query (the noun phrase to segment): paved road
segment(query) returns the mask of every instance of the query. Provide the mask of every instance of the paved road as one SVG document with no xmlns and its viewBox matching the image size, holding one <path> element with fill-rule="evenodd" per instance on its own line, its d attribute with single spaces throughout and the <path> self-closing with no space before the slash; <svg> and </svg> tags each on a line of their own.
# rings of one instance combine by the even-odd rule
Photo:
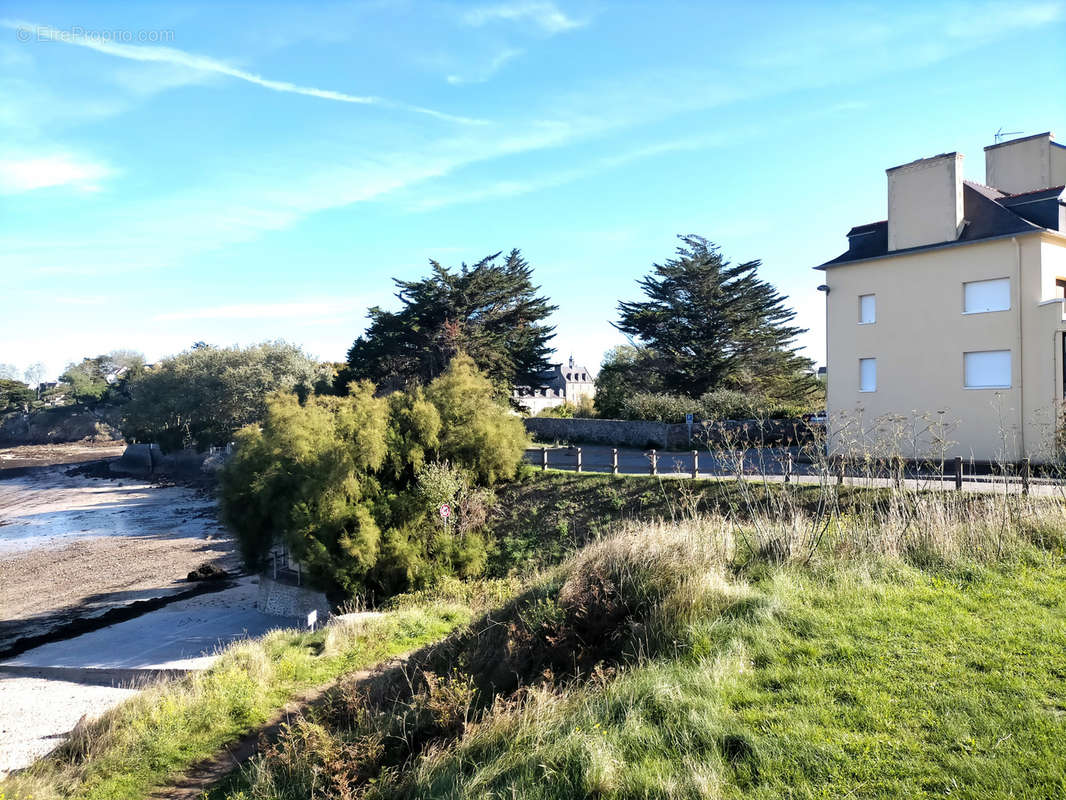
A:
<svg viewBox="0 0 1066 800">
<path fill-rule="evenodd" d="M 744 469 L 772 473 L 783 473 L 788 456 L 795 458 L 796 448 L 766 448 L 759 450 L 749 450 L 744 453 Z M 549 469 L 576 469 L 577 447 L 536 448 L 526 450 L 526 460 L 536 466 L 541 466 L 546 448 Z M 657 472 L 664 475 L 676 473 L 690 475 L 693 467 L 693 451 L 678 451 L 658 450 L 656 454 Z M 651 460 L 650 452 L 637 448 L 617 448 L 619 473 L 624 474 L 650 474 Z M 582 471 L 608 473 L 612 470 L 612 447 L 600 445 L 581 445 Z M 708 451 L 697 451 L 699 472 L 706 475 L 736 474 L 737 459 L 721 458 Z M 810 469 L 808 465 L 793 464 L 793 473 L 808 473 Z"/>
<path fill-rule="evenodd" d="M 790 455 L 792 456 L 790 480 L 805 484 L 816 484 L 826 479 L 815 465 L 801 462 L 796 458 L 797 448 L 764 448 L 747 450 L 737 456 L 721 457 L 709 451 L 698 451 L 698 477 L 735 479 L 742 460 L 742 472 L 751 480 L 782 483 Z M 576 471 L 579 447 L 569 447 L 529 448 L 526 452 L 526 461 L 537 467 L 542 466 L 546 448 L 548 469 Z M 693 468 L 693 451 L 656 451 L 657 474 L 664 477 L 691 477 Z M 985 474 L 970 474 L 967 466 L 967 476 L 963 483 L 963 490 L 986 493 L 1021 492 L 1023 487 L 1020 480 L 1015 479 L 1005 482 L 1003 478 Z M 580 445 L 582 472 L 609 474 L 612 470 L 613 447 L 600 445 Z M 648 475 L 651 471 L 651 452 L 638 448 L 617 448 L 619 473 L 625 475 Z M 955 489 L 954 478 L 919 472 L 909 469 L 903 487 L 912 490 Z M 1030 483 L 1030 494 L 1066 498 L 1066 482 L 1034 478 Z M 895 485 L 891 478 L 871 478 L 847 475 L 843 480 L 844 486 L 889 487 Z"/>
</svg>

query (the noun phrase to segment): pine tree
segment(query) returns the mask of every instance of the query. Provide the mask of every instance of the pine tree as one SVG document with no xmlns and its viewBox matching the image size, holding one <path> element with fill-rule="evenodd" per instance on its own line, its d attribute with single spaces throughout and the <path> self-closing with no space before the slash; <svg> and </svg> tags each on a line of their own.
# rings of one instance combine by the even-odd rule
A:
<svg viewBox="0 0 1066 800">
<path fill-rule="evenodd" d="M 796 313 L 786 305 L 787 298 L 758 276 L 759 260 L 734 265 L 723 258 L 718 247 L 701 236 L 681 236 L 676 258 L 654 266 L 652 273 L 638 281 L 647 299 L 619 303 L 620 319 L 614 326 L 627 335 L 640 349 L 639 368 L 643 375 L 634 377 L 638 387 L 650 381 L 666 392 L 697 398 L 709 390 L 725 388 L 751 391 L 782 399 L 800 399 L 815 386 L 810 361 L 796 353 L 795 339 L 806 330 L 791 324 Z"/>
<path fill-rule="evenodd" d="M 431 275 L 416 281 L 394 279 L 403 308 L 394 313 L 377 307 L 369 309 L 370 324 L 365 334 L 355 340 L 347 355 L 348 368 L 337 378 L 341 386 L 354 379 L 372 379 L 382 390 L 398 389 L 413 383 L 427 384 L 443 372 L 457 353 L 466 352 L 499 389 L 507 392 L 516 381 L 524 381 L 547 368 L 554 328 L 543 322 L 557 307 L 538 294 L 539 287 L 532 285 L 532 269 L 515 249 L 500 264 L 498 252 L 472 265 L 453 270 L 431 260 Z"/>
</svg>

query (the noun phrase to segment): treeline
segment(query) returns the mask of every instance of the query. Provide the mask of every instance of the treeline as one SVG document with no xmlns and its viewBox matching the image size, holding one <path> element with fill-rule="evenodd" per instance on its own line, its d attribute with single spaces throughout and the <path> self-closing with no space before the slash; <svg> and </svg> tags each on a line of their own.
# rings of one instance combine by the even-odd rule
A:
<svg viewBox="0 0 1066 800">
<path fill-rule="evenodd" d="M 549 366 L 553 305 L 533 282 L 531 268 L 518 250 L 452 269 L 432 261 L 429 275 L 417 281 L 396 280 L 398 310 L 369 309 L 369 328 L 354 341 L 344 364 L 319 363 L 293 345 L 278 341 L 242 348 L 198 344 L 149 366 L 139 354 L 121 350 L 70 365 L 59 382 L 71 403 L 117 406 L 123 435 L 130 441 L 155 442 L 166 451 L 237 444 L 220 477 L 223 513 L 251 567 L 263 567 L 273 546 L 283 546 L 305 565 L 313 581 L 338 598 L 363 594 L 384 595 L 428 584 L 443 575 L 476 575 L 493 544 L 485 538 L 494 484 L 515 477 L 527 439 L 510 397 L 515 384 L 535 383 Z M 598 376 L 595 405 L 576 409 L 578 413 L 678 421 L 691 411 L 702 417 L 791 415 L 818 399 L 811 362 L 796 353 L 795 313 L 773 286 L 757 277 L 759 261 L 731 264 L 710 241 L 686 235 L 674 255 L 639 282 L 643 298 L 619 303 L 616 326 L 631 342 L 608 353 Z M 7 397 L 28 403 L 30 387 L 7 389 Z"/>
</svg>

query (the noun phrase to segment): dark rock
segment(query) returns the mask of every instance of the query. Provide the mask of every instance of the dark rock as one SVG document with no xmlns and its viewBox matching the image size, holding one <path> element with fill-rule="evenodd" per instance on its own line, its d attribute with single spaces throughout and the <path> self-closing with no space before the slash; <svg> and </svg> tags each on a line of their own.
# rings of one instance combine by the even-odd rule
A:
<svg viewBox="0 0 1066 800">
<path fill-rule="evenodd" d="M 211 581 L 222 580 L 228 578 L 229 574 L 226 570 L 211 563 L 204 563 L 189 573 L 187 577 L 188 581 Z"/>
</svg>

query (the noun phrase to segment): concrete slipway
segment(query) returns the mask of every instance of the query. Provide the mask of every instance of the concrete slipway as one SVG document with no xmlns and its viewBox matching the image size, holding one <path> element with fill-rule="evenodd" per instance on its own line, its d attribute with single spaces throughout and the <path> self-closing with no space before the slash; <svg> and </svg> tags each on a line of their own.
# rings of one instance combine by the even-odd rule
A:
<svg viewBox="0 0 1066 800">
<path fill-rule="evenodd" d="M 254 610 L 257 587 L 253 578 L 242 578 L 234 588 L 177 602 L 148 614 L 67 640 L 38 647 L 0 664 L 0 775 L 23 766 L 57 746 L 83 715 L 95 716 L 137 692 L 135 688 L 157 677 L 208 667 L 221 646 L 242 638 L 261 635 L 272 629 L 297 626 L 299 620 L 267 615 Z"/>
</svg>

